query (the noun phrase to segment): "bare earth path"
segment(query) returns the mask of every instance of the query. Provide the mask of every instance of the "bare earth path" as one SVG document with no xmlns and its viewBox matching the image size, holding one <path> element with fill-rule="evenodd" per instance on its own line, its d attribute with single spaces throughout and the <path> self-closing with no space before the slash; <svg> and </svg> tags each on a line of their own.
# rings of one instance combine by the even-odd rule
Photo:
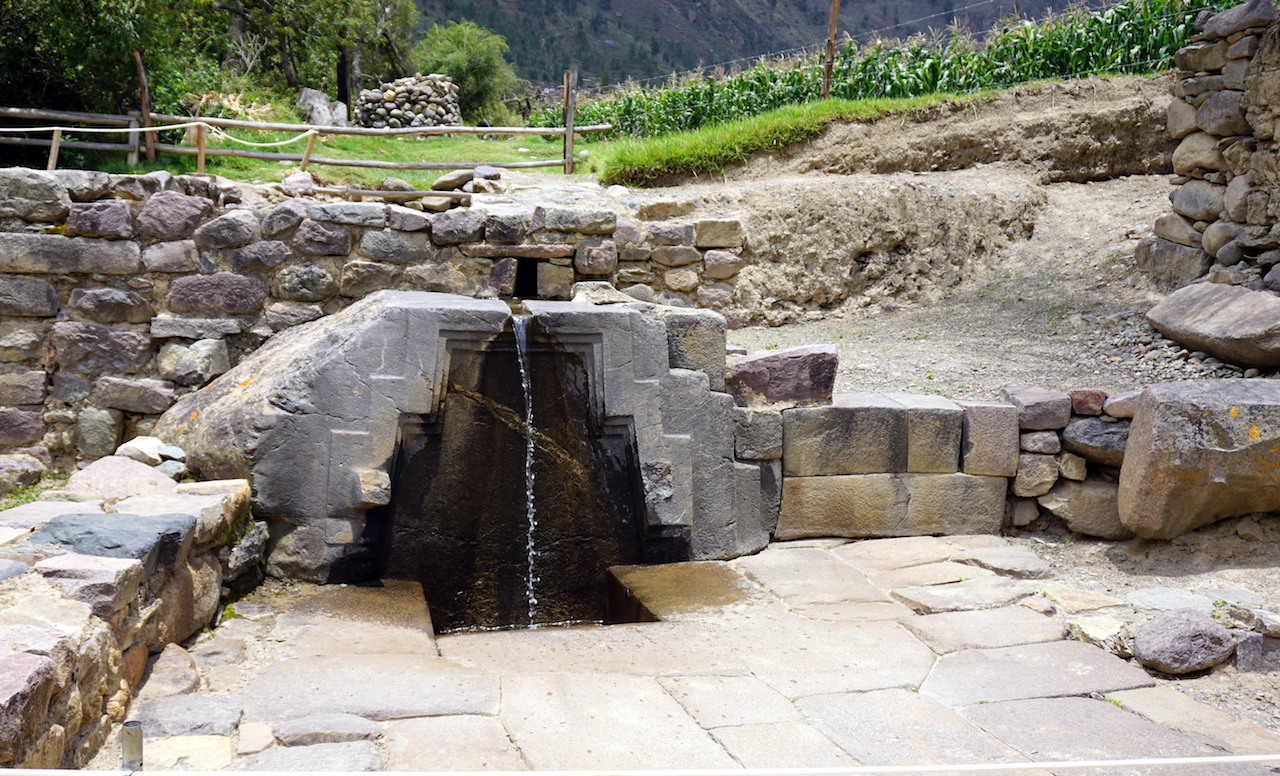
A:
<svg viewBox="0 0 1280 776">
<path fill-rule="evenodd" d="M 1003 385 L 1022 383 L 1058 388 L 1097 388 L 1110 391 L 1128 390 L 1148 381 L 1173 378 L 1176 374 L 1150 366 L 1152 362 L 1134 363 L 1113 344 L 1118 337 L 1147 331 L 1141 315 L 1164 296 L 1136 272 L 1132 256 L 1138 239 L 1149 234 L 1153 219 L 1166 210 L 1168 185 L 1166 176 L 1132 176 L 1099 183 L 1059 183 L 1047 185 L 1048 201 L 1031 240 L 1013 245 L 992 272 L 963 284 L 939 304 L 907 306 L 872 317 L 845 314 L 819 321 L 776 327 L 751 327 L 729 332 L 729 341 L 752 351 L 800 344 L 833 343 L 840 349 L 838 391 L 889 390 L 937 393 L 955 398 L 995 398 Z M 994 166 L 986 168 L 991 176 L 1030 175 L 1029 171 Z"/>
</svg>

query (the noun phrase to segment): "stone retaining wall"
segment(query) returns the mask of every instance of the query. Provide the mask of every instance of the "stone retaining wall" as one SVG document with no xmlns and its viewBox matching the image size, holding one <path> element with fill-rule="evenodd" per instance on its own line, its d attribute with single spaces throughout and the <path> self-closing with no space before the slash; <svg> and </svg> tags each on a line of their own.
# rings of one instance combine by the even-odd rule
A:
<svg viewBox="0 0 1280 776">
<path fill-rule="evenodd" d="M 74 475 L 68 486 L 88 490 L 47 495 L 52 498 L 89 500 L 41 500 L 0 512 L 0 766 L 36 768 L 80 768 L 105 741 L 114 724 L 123 721 L 154 654 L 193 635 L 214 621 L 225 584 L 257 570 L 266 534 L 249 519 L 249 483 L 239 480 L 179 484 L 133 459 L 107 457 Z"/>
</svg>

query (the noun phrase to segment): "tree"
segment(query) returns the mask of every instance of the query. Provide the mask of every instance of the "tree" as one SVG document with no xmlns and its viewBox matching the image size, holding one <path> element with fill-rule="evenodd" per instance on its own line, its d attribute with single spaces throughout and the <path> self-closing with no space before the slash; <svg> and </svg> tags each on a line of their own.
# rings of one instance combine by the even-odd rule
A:
<svg viewBox="0 0 1280 776">
<path fill-rule="evenodd" d="M 472 122 L 500 119 L 507 115 L 502 101 L 515 92 L 520 83 L 513 66 L 504 57 L 509 48 L 504 38 L 469 21 L 433 25 L 413 50 L 411 59 L 420 72 L 435 72 L 450 76 L 458 86 L 460 106 L 465 119 Z"/>
</svg>

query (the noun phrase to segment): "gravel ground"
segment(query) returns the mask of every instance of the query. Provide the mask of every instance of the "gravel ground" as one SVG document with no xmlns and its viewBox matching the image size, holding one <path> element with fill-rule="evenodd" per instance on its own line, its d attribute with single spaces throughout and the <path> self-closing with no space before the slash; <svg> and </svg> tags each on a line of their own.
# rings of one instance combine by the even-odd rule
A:
<svg viewBox="0 0 1280 776">
<path fill-rule="evenodd" d="M 944 301 L 930 305 L 906 305 L 873 317 L 841 312 L 825 319 L 776 327 L 748 327 L 729 332 L 729 342 L 752 351 L 803 344 L 832 343 L 841 351 L 836 391 L 894 390 L 941 394 L 952 398 L 995 399 L 1005 384 L 1030 384 L 1059 389 L 1094 388 L 1116 393 L 1158 381 L 1241 376 L 1246 371 L 1184 349 L 1150 329 L 1143 314 L 1166 295 L 1137 271 L 1133 256 L 1138 239 L 1150 234 L 1155 217 L 1166 211 L 1169 185 L 1165 176 L 1133 176 L 1097 183 L 1058 183 L 1045 186 L 1049 201 L 1031 240 L 1011 246 L 990 273 L 961 285 Z M 989 176 L 1034 175 L 1034 171 L 994 164 L 984 169 Z"/>
</svg>

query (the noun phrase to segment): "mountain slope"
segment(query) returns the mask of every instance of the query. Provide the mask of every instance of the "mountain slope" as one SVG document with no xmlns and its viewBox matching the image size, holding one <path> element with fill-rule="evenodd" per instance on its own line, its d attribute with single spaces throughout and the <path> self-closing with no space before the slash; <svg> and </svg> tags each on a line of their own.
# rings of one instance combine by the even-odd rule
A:
<svg viewBox="0 0 1280 776">
<path fill-rule="evenodd" d="M 426 25 L 451 20 L 469 20 L 503 34 L 511 48 L 511 57 L 522 76 L 536 83 L 558 83 L 563 70 L 577 63 L 586 83 L 613 83 L 629 78 L 642 79 L 805 46 L 819 47 L 825 37 L 831 0 L 417 0 Z M 843 0 L 839 31 L 863 42 L 876 35 L 898 38 L 958 23 L 981 33 L 1002 18 L 1016 13 L 1037 19 L 1050 10 L 1067 7 L 1068 0 Z"/>
</svg>

